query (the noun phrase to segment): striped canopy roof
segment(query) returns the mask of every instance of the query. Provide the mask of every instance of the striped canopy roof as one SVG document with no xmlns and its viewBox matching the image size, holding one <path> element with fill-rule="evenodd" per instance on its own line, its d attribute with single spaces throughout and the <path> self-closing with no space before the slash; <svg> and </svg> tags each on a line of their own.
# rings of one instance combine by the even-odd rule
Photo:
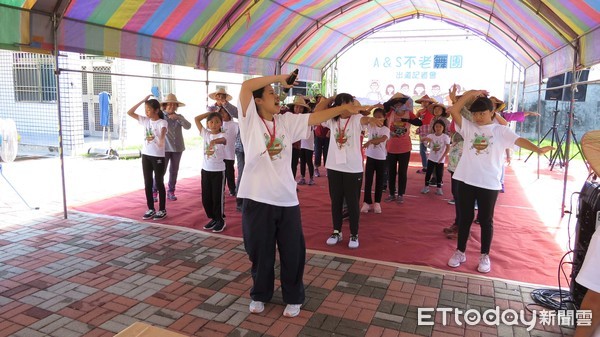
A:
<svg viewBox="0 0 600 337">
<path fill-rule="evenodd" d="M 301 68 L 307 79 L 319 79 L 322 69 L 338 55 L 369 35 L 393 24 L 410 19 L 425 18 L 438 19 L 474 32 L 506 53 L 508 57 L 524 67 L 541 64 L 546 77 L 572 68 L 574 51 L 580 45 L 579 64 L 590 65 L 600 62 L 600 47 L 590 41 L 600 41 L 600 0 L 318 0 L 23 0 L 0 0 L 0 48 L 53 51 L 52 15 L 58 18 L 57 38 L 59 50 L 63 50 L 191 66 L 203 69 L 254 74 L 272 74 L 278 71 L 287 72 L 294 68 Z"/>
</svg>

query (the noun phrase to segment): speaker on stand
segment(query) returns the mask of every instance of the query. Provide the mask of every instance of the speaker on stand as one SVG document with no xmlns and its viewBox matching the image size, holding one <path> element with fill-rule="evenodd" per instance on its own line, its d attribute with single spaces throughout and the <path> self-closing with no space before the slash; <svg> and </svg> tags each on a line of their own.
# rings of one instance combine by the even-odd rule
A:
<svg viewBox="0 0 600 337">
<path fill-rule="evenodd" d="M 571 276 L 570 289 L 572 300 L 578 309 L 588 289 L 576 282 L 576 278 L 585 259 L 586 253 L 592 237 L 597 228 L 600 224 L 600 183 L 596 182 L 586 181 L 580 193 L 578 211 L 578 219 L 576 227 L 576 231 L 574 252 Z"/>
</svg>

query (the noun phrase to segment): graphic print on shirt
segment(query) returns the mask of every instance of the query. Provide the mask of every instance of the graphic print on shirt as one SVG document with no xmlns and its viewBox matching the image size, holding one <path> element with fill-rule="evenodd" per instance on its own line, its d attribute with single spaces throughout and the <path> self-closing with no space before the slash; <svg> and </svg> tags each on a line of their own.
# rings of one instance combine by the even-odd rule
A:
<svg viewBox="0 0 600 337">
<path fill-rule="evenodd" d="M 335 136 L 335 140 L 338 147 L 338 149 L 342 149 L 347 143 L 350 136 L 348 136 L 345 132 L 345 130 L 341 130 L 338 128 L 336 128 Z"/>
<path fill-rule="evenodd" d="M 383 137 L 383 136 L 376 133 L 373 133 L 371 137 L 372 140 L 376 140 L 382 137 Z M 378 147 L 383 148 L 384 141 L 380 143 L 375 145 L 371 145 L 374 147 Z"/>
<path fill-rule="evenodd" d="M 285 149 L 285 144 L 284 146 L 283 140 L 285 137 L 285 135 L 281 136 L 281 138 L 274 137 L 271 141 L 271 136 L 267 133 L 264 134 L 265 140 L 265 144 L 267 148 L 267 150 L 272 161 L 279 159 L 283 158 L 282 157 L 280 153 Z"/>
<path fill-rule="evenodd" d="M 440 142 L 439 141 L 436 141 L 432 142 L 432 146 L 431 149 L 432 151 L 437 153 L 441 148 L 442 147 Z"/>
<path fill-rule="evenodd" d="M 405 135 L 408 131 L 408 130 L 406 126 L 407 123 L 400 120 L 399 120 L 392 122 L 391 135 L 393 137 L 399 137 Z"/>
<path fill-rule="evenodd" d="M 487 154 L 490 152 L 489 151 L 488 147 L 493 144 L 489 140 L 493 137 L 488 137 L 484 134 L 479 135 L 475 133 L 472 141 L 472 145 L 471 149 L 476 149 L 476 155 L 483 154 Z"/>
<path fill-rule="evenodd" d="M 210 140 L 204 142 L 204 152 L 206 157 L 209 158 L 216 158 L 215 149 L 214 145 L 211 146 L 211 144 Z"/>
</svg>

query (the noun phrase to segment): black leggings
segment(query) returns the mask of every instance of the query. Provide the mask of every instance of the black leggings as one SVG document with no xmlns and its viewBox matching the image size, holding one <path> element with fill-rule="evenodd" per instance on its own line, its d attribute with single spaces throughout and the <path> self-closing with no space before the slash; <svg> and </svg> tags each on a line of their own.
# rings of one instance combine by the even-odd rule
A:
<svg viewBox="0 0 600 337">
<path fill-rule="evenodd" d="M 153 195 L 153 183 L 155 180 L 159 196 L 159 210 L 165 210 L 166 204 L 166 192 L 164 184 L 165 161 L 165 157 L 156 157 L 143 154 L 142 157 L 142 165 L 146 198 L 147 204 L 149 210 L 155 210 Z"/>
<path fill-rule="evenodd" d="M 202 201 L 203 207 L 208 218 L 218 221 L 223 221 L 225 217 L 224 208 L 224 198 L 223 194 L 225 183 L 225 171 L 207 171 L 203 169 L 201 171 L 201 179 Z"/>
<path fill-rule="evenodd" d="M 367 156 L 367 159 L 365 169 L 365 177 L 364 198 L 364 202 L 368 204 L 373 204 L 371 193 L 374 173 L 376 177 L 375 182 L 375 188 L 374 195 L 376 203 L 380 203 L 382 197 L 384 181 L 385 177 L 386 160 L 378 160 Z"/>
<path fill-rule="evenodd" d="M 435 169 L 435 175 L 437 187 L 440 188 L 443 186 L 441 184 L 442 182 L 444 166 L 444 163 L 439 163 L 428 160 L 427 169 L 425 179 L 425 186 L 429 186 L 429 181 Z"/>
<path fill-rule="evenodd" d="M 362 183 L 362 172 L 356 173 L 351 173 L 328 169 L 327 171 L 328 177 L 329 191 L 331 202 L 331 208 L 333 227 L 334 230 L 342 231 L 343 209 L 344 201 L 346 202 L 349 215 L 351 235 L 358 235 L 360 210 L 359 206 L 360 196 L 360 190 Z"/>
<path fill-rule="evenodd" d="M 314 175 L 313 153 L 314 151 L 307 149 L 301 149 L 300 152 L 300 169 L 301 177 L 305 179 L 306 170 L 306 166 L 308 166 L 309 175 L 310 179 L 313 179 Z"/>
<path fill-rule="evenodd" d="M 388 167 L 388 180 L 389 178 L 388 186 L 390 195 L 394 195 L 396 191 L 396 176 L 398 173 L 398 195 L 404 195 L 406 191 L 407 177 L 407 173 L 410 157 L 410 152 L 396 154 L 388 153 L 387 157 Z"/>
<path fill-rule="evenodd" d="M 458 199 L 455 201 L 458 206 L 458 226 L 459 230 L 458 235 L 457 249 L 464 253 L 465 251 L 471 225 L 474 219 L 474 210 L 475 200 L 478 204 L 478 217 L 481 229 L 481 248 L 480 252 L 483 254 L 489 254 L 493 235 L 493 218 L 495 205 L 499 192 L 498 190 L 491 190 L 473 186 L 465 183 L 461 181 L 457 181 L 457 185 Z"/>
</svg>

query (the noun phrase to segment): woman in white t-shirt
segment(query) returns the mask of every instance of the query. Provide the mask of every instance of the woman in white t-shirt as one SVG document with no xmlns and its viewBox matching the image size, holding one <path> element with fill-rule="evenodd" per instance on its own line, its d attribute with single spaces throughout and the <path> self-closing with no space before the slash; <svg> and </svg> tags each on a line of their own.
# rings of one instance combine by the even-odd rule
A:
<svg viewBox="0 0 600 337">
<path fill-rule="evenodd" d="M 358 235 L 360 211 L 360 192 L 363 174 L 363 164 L 361 134 L 364 126 L 372 122 L 374 126 L 383 126 L 383 120 L 357 115 L 341 114 L 321 124 L 331 130 L 328 158 L 326 165 L 328 176 L 329 191 L 331 202 L 333 232 L 326 242 L 330 246 L 342 241 L 342 228 L 344 200 L 346 202 L 350 223 L 350 239 L 347 247 L 355 249 L 359 247 Z M 357 104 L 351 94 L 342 93 L 332 98 L 322 100 L 314 110 L 318 111 L 330 105 L 336 107 L 352 104 Z"/>
<path fill-rule="evenodd" d="M 208 112 L 195 117 L 195 123 L 203 140 L 203 145 L 204 153 L 201 174 L 201 180 L 202 202 L 207 217 L 212 220 L 203 227 L 206 230 L 212 230 L 212 232 L 222 232 L 226 226 L 225 222 L 224 201 L 223 192 L 224 194 L 226 165 L 224 160 L 225 156 L 225 147 L 228 141 L 225 134 L 220 130 L 223 123 L 221 112 Z M 202 125 L 201 121 L 206 118 L 206 128 Z"/>
<path fill-rule="evenodd" d="M 421 140 L 427 144 L 430 151 L 425 179 L 425 186 L 420 192 L 424 194 L 429 193 L 430 178 L 435 171 L 435 176 L 437 188 L 436 195 L 443 195 L 442 186 L 442 182 L 445 159 L 450 149 L 450 138 L 446 131 L 446 124 L 442 119 L 438 119 L 433 123 L 432 128 L 434 133 L 429 134 Z"/>
<path fill-rule="evenodd" d="M 364 201 L 360 212 L 366 213 L 370 211 L 372 203 L 374 213 L 382 213 L 381 204 L 385 175 L 385 171 L 387 164 L 386 158 L 387 156 L 386 143 L 390 135 L 390 131 L 385 120 L 385 113 L 382 108 L 378 108 L 373 111 L 373 117 L 385 121 L 383 126 L 368 126 L 367 131 L 369 139 L 363 146 L 366 150 L 366 154 L 367 158 L 365 168 L 365 178 Z M 374 197 L 376 198 L 374 205 L 371 192 L 374 174 L 376 176 Z"/>
<path fill-rule="evenodd" d="M 148 209 L 141 218 L 158 220 L 163 219 L 167 216 L 166 207 L 166 192 L 164 184 L 165 160 L 165 140 L 168 128 L 168 124 L 166 120 L 162 119 L 162 112 L 160 109 L 160 103 L 155 99 L 149 99 L 153 95 L 149 95 L 128 110 L 127 114 L 131 117 L 136 119 L 145 129 L 145 136 L 142 151 L 142 164 L 144 179 L 145 193 Z M 153 193 L 153 183 L 155 180 L 159 196 L 159 211 L 155 212 Z M 145 116 L 139 115 L 135 112 L 141 104 L 145 104 Z"/>
<path fill-rule="evenodd" d="M 280 114 L 280 101 L 271 84 L 280 82 L 284 87 L 291 88 L 286 82 L 288 74 L 254 78 L 242 83 L 238 108 L 242 112 L 239 117 L 240 135 L 245 150 L 245 166 L 238 190 L 238 197 L 244 199 L 242 209 L 242 225 L 245 249 L 252 264 L 251 270 L 253 285 L 250 294 L 252 300 L 249 306 L 250 313 L 261 313 L 264 309 L 264 304 L 272 299 L 274 288 L 275 249 L 278 248 L 281 264 L 281 284 L 283 300 L 287 305 L 283 314 L 287 317 L 296 317 L 300 312 L 300 308 L 305 299 L 304 285 L 302 281 L 305 261 L 305 246 L 295 180 L 290 169 L 293 143 L 308 137 L 311 130 L 310 126 L 318 124 L 342 113 L 356 114 L 365 108 L 348 104 L 309 114 Z"/>
<path fill-rule="evenodd" d="M 524 138 L 518 136 L 514 131 L 500 124 L 493 123 L 494 108 L 491 100 L 485 96 L 487 92 L 479 90 L 471 90 L 464 93 L 460 99 L 449 109 L 456 126 L 456 130 L 464 139 L 464 144 L 462 156 L 456 167 L 453 177 L 457 182 L 458 204 L 458 236 L 457 249 L 447 263 L 451 267 L 457 267 L 466 260 L 466 245 L 474 215 L 475 200 L 478 204 L 478 217 L 481 229 L 481 254 L 477 270 L 482 273 L 487 273 L 492 269 L 489 255 L 493 232 L 493 217 L 495 205 L 501 186 L 500 179 L 504 157 L 504 152 L 506 148 L 516 145 L 540 154 L 546 153 L 554 148 L 550 146 L 540 148 Z M 467 102 L 474 100 L 469 109 L 472 115 L 472 122 L 462 116 L 460 112 Z"/>
</svg>

